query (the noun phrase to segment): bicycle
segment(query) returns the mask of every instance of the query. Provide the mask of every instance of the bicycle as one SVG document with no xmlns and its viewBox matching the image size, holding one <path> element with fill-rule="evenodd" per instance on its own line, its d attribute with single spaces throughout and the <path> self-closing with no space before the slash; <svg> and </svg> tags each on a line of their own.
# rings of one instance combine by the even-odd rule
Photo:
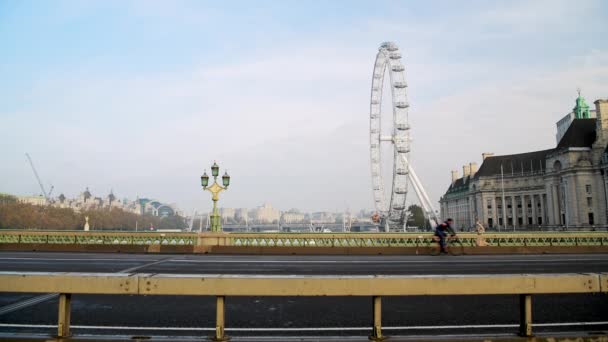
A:
<svg viewBox="0 0 608 342">
<path fill-rule="evenodd" d="M 450 255 L 457 256 L 464 254 L 464 247 L 462 243 L 456 235 L 451 235 L 446 238 L 446 249 Z M 435 256 L 439 255 L 441 253 L 440 238 L 437 236 L 433 236 L 428 245 L 430 251 L 430 255 Z"/>
</svg>

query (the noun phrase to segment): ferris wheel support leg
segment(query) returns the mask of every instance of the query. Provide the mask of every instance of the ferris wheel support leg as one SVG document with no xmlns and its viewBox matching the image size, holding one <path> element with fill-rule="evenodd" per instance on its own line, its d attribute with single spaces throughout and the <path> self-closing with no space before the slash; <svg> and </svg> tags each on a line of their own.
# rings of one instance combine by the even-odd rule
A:
<svg viewBox="0 0 608 342">
<path fill-rule="evenodd" d="M 409 178 L 423 208 L 424 211 L 427 217 L 433 226 L 436 226 L 438 222 L 433 210 L 429 203 L 428 203 L 424 197 L 423 192 L 423 191 L 425 191 L 420 189 L 420 185 L 416 182 L 414 177 L 410 176 Z M 411 171 L 410 170 L 410 175 L 412 175 Z"/>
<path fill-rule="evenodd" d="M 435 226 L 439 223 L 439 219 L 436 214 L 433 207 L 432 203 L 420 181 L 411 165 L 405 156 L 403 156 L 403 161 L 407 164 L 408 172 L 408 177 L 410 180 L 425 212 L 427 213 L 428 218 L 433 226 Z"/>
<path fill-rule="evenodd" d="M 410 170 L 411 178 L 415 180 L 416 187 L 424 200 L 425 204 L 425 208 L 424 208 L 427 213 L 428 218 L 433 226 L 438 225 L 439 221 L 433 206 L 426 192 L 422 186 L 421 183 L 413 169 L 410 166 Z"/>
<path fill-rule="evenodd" d="M 434 213 L 434 209 L 430 200 L 426 192 L 422 186 L 420 181 L 412 167 L 410 165 L 410 170 L 409 172 L 416 185 L 416 187 L 422 196 L 426 204 L 426 208 L 428 212 Z"/>
</svg>

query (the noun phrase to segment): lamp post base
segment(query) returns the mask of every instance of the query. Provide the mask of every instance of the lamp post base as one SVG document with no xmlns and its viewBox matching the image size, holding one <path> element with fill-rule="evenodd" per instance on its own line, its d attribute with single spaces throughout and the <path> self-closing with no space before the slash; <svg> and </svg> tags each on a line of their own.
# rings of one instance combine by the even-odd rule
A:
<svg viewBox="0 0 608 342">
<path fill-rule="evenodd" d="M 210 216 L 211 222 L 210 228 L 211 232 L 221 232 L 223 231 L 221 223 L 221 218 L 219 214 L 218 214 L 215 213 Z"/>
</svg>

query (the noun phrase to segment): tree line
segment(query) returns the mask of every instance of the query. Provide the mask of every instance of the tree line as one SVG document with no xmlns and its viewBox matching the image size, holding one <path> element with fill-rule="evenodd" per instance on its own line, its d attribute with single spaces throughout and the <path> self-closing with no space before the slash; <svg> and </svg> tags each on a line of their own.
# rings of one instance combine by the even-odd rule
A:
<svg viewBox="0 0 608 342">
<path fill-rule="evenodd" d="M 70 208 L 59 208 L 51 206 L 39 206 L 19 202 L 15 196 L 0 194 L 0 229 L 30 229 L 53 230 L 84 230 L 85 217 L 89 217 L 89 225 L 91 230 L 137 230 L 148 230 L 152 227 L 156 229 L 185 229 L 185 219 L 177 215 L 163 218 L 150 215 L 140 215 L 125 211 L 119 208 L 98 208 L 85 210 L 78 212 Z"/>
<path fill-rule="evenodd" d="M 415 204 L 411 204 L 407 210 L 407 223 L 408 227 L 417 227 L 420 229 L 432 229 L 430 222 L 425 216 L 423 208 Z"/>
</svg>

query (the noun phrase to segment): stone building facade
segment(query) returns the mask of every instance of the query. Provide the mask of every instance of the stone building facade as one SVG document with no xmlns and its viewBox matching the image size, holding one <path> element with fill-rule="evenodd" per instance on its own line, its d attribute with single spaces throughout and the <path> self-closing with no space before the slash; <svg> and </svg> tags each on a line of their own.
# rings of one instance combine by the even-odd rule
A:
<svg viewBox="0 0 608 342">
<path fill-rule="evenodd" d="M 306 219 L 306 215 L 305 214 L 300 212 L 295 209 L 292 209 L 288 211 L 283 213 L 282 212 L 281 219 L 282 223 L 290 224 L 297 223 L 304 223 Z"/>
<path fill-rule="evenodd" d="M 280 217 L 280 212 L 277 208 L 273 208 L 270 204 L 266 203 L 261 206 L 251 210 L 249 214 L 252 219 L 254 223 L 274 223 L 278 221 Z"/>
<path fill-rule="evenodd" d="M 41 195 L 37 196 L 21 196 L 17 197 L 17 198 L 20 203 L 24 203 L 29 204 L 42 206 L 46 205 L 47 201 L 45 197 Z"/>
<path fill-rule="evenodd" d="M 559 138 L 556 148 L 518 154 L 497 156 L 487 153 L 482 154 L 483 161 L 478 170 L 474 163 L 464 166 L 462 178 L 457 171 L 452 171 L 452 182 L 440 200 L 441 216 L 454 218 L 457 229 L 472 228 L 477 220 L 492 228 L 513 229 L 535 229 L 541 226 L 556 226 L 590 228 L 607 225 L 608 191 L 608 100 L 595 100 L 595 111 L 591 111 L 580 94 L 573 110 L 558 122 Z"/>
</svg>

